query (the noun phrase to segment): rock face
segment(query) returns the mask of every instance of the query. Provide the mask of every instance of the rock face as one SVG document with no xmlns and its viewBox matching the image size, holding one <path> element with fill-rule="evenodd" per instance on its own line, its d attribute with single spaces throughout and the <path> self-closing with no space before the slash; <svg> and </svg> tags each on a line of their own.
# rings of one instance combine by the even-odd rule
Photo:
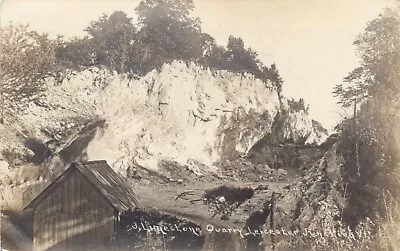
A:
<svg viewBox="0 0 400 251">
<path fill-rule="evenodd" d="M 269 83 L 265 83 L 248 74 L 236 74 L 224 71 L 213 71 L 191 63 L 174 62 L 164 65 L 159 71 L 155 70 L 137 80 L 96 68 L 68 74 L 61 83 L 49 80 L 46 99 L 43 104 L 31 105 L 24 115 L 19 118 L 23 129 L 45 144 L 49 151 L 56 154 L 72 145 L 81 150 L 66 158 L 70 161 L 77 159 L 105 159 L 116 168 L 126 169 L 132 163 L 153 171 L 157 171 L 161 160 L 174 161 L 187 167 L 198 174 L 209 171 L 216 171 L 215 163 L 221 159 L 244 155 L 261 139 L 270 138 L 273 133 L 275 142 L 289 140 L 302 143 L 319 144 L 327 137 L 326 132 L 316 127 L 310 116 L 303 112 L 294 112 L 290 110 L 285 99 L 279 100 L 276 89 Z"/>
</svg>

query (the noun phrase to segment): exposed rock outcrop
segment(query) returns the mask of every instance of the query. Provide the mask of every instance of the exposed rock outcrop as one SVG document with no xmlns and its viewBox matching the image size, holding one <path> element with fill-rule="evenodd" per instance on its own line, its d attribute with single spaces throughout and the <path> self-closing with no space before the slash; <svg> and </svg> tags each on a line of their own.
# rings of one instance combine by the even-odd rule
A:
<svg viewBox="0 0 400 251">
<path fill-rule="evenodd" d="M 53 151 L 60 151 L 60 146 L 65 148 L 79 137 L 79 133 L 88 121 L 105 119 L 104 125 L 99 127 L 84 150 L 85 159 L 106 159 L 116 168 L 122 171 L 134 162 L 152 171 L 158 171 L 160 160 L 172 160 L 199 172 L 216 171 L 215 163 L 222 158 L 231 158 L 246 154 L 260 139 L 274 137 L 274 141 L 289 141 L 314 144 L 319 144 L 327 137 L 326 132 L 316 127 L 310 116 L 304 112 L 292 112 L 284 100 L 280 103 L 276 89 L 269 83 L 265 83 L 249 74 L 240 75 L 224 71 L 213 71 L 191 63 L 173 62 L 162 67 L 160 71 L 155 70 L 137 80 L 96 68 L 69 74 L 60 85 L 49 81 L 45 105 L 32 105 L 30 110 L 20 118 L 23 124 L 36 137 L 45 141 L 53 141 Z"/>
</svg>

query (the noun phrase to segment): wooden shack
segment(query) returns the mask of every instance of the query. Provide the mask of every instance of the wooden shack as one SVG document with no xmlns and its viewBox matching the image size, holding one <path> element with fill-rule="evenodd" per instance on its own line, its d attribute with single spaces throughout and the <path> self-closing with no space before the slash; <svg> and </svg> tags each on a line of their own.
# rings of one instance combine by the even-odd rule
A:
<svg viewBox="0 0 400 251">
<path fill-rule="evenodd" d="M 98 250 L 102 247 L 109 249 L 118 238 L 120 224 L 119 219 L 121 214 L 132 211 L 139 202 L 137 195 L 127 186 L 125 181 L 104 161 L 93 161 L 85 163 L 74 163 L 51 183 L 24 208 L 33 210 L 33 234 L 34 250 Z"/>
</svg>

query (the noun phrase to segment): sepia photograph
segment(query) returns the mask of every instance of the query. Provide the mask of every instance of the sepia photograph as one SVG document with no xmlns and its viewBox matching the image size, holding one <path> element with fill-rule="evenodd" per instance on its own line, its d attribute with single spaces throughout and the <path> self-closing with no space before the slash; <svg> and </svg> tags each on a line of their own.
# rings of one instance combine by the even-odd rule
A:
<svg viewBox="0 0 400 251">
<path fill-rule="evenodd" d="M 84 251 L 88 250 L 139 251 L 155 250 L 166 251 L 400 251 L 400 0 L 94 0 L 0 0 L 0 251 Z"/>
</svg>

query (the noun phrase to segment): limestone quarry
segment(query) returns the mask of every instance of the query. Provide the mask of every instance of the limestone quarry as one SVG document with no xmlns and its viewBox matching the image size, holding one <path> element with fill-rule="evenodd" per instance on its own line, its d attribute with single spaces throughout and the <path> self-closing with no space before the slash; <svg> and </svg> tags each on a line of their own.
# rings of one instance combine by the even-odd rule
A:
<svg viewBox="0 0 400 251">
<path fill-rule="evenodd" d="M 47 184 L 73 161 L 80 161 L 104 159 L 119 173 L 126 177 L 127 181 L 142 198 L 142 211 L 149 212 L 154 209 L 152 221 L 163 220 L 163 214 L 200 227 L 207 223 L 219 226 L 242 228 L 251 223 L 252 217 L 261 223 L 266 220 L 262 213 L 266 202 L 273 192 L 276 196 L 276 207 L 280 214 L 275 217 L 277 226 L 286 227 L 308 228 L 328 213 L 333 217 L 345 203 L 340 182 L 340 159 L 335 155 L 334 140 L 327 144 L 328 132 L 305 111 L 292 109 L 285 97 L 280 97 L 274 85 L 262 81 L 249 74 L 213 70 L 195 64 L 175 61 L 140 78 L 124 75 L 94 67 L 79 72 L 71 71 L 59 79 L 48 79 L 45 97 L 41 103 L 32 103 L 20 114 L 10 114 L 4 125 L 0 125 L 0 163 L 2 210 L 18 211 Z M 216 245 L 215 237 L 204 232 L 204 239 L 197 247 L 209 250 L 210 245 Z M 24 234 L 24 229 L 10 223 L 13 230 Z M 246 240 L 234 241 L 239 249 Z M 282 241 L 281 246 L 289 245 L 286 239 Z"/>
</svg>

